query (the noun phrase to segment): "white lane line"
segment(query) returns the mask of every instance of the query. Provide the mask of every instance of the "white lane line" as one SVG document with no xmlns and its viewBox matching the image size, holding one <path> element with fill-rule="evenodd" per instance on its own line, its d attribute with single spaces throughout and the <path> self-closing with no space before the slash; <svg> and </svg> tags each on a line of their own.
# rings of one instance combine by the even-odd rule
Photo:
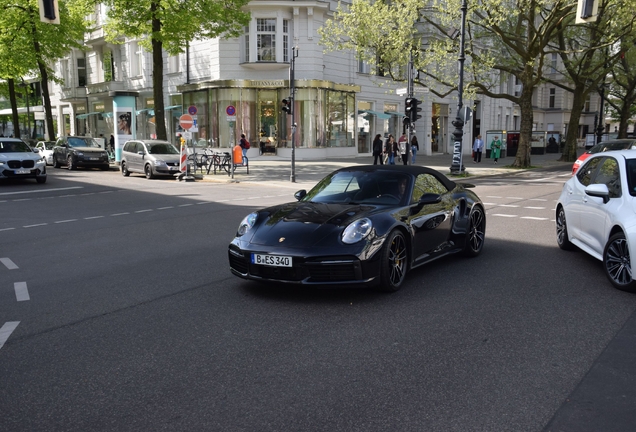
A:
<svg viewBox="0 0 636 432">
<path fill-rule="evenodd" d="M 521 200 L 525 198 L 520 197 L 504 197 L 507 199 L 512 199 Z"/>
<path fill-rule="evenodd" d="M 505 207 L 516 208 L 520 207 L 519 205 L 515 205 L 503 204 L 499 204 L 500 207 Z"/>
<path fill-rule="evenodd" d="M 135 211 L 135 213 L 139 213 L 150 212 L 154 210 L 152 209 L 145 209 L 143 210 Z"/>
<path fill-rule="evenodd" d="M 12 333 L 17 327 L 20 322 L 19 321 L 15 321 L 13 322 L 6 322 L 0 329 L 0 348 L 2 348 L 5 343 L 8 339 Z"/>
<path fill-rule="evenodd" d="M 173 206 L 165 206 L 167 207 L 162 207 L 156 209 L 159 210 L 172 209 L 175 207 Z"/>
<path fill-rule="evenodd" d="M 112 214 L 109 216 L 115 216 L 128 215 L 131 213 L 127 212 L 125 212 L 121 213 Z"/>
<path fill-rule="evenodd" d="M 198 205 L 208 204 L 211 202 L 197 202 L 199 203 L 195 203 Z"/>
<path fill-rule="evenodd" d="M 55 221 L 54 223 L 58 224 L 59 223 L 65 223 L 77 221 L 79 219 L 71 219 L 67 220 Z"/>
<path fill-rule="evenodd" d="M 67 190 L 79 189 L 83 189 L 83 187 L 79 186 L 75 187 L 58 188 L 48 189 L 34 190 L 28 191 L 14 192 L 10 192 L 0 193 L 0 196 L 5 195 L 25 194 L 30 193 L 36 193 L 49 192 Z"/>
<path fill-rule="evenodd" d="M 49 225 L 46 223 L 42 223 L 38 224 L 35 224 L 23 226 L 23 228 L 28 228 L 42 226 Z"/>
<path fill-rule="evenodd" d="M 85 217 L 84 220 L 88 220 L 95 219 L 103 218 L 105 216 L 94 216 L 92 217 Z"/>
<path fill-rule="evenodd" d="M 495 206 L 499 204 L 495 203 L 483 202 L 484 205 L 491 205 Z"/>
<path fill-rule="evenodd" d="M 519 217 L 522 219 L 539 220 L 543 221 L 545 220 L 549 220 L 549 218 L 533 217 L 525 216 Z"/>
<path fill-rule="evenodd" d="M 68 194 L 66 195 L 62 195 L 58 198 L 69 197 L 75 197 L 79 195 L 72 194 Z"/>
<path fill-rule="evenodd" d="M 525 209 L 543 210 L 545 210 L 545 207 L 537 207 L 527 206 L 522 207 Z"/>
<path fill-rule="evenodd" d="M 78 195 L 82 196 L 94 195 L 96 193 L 92 192 L 94 193 L 87 193 L 80 194 Z"/>
<path fill-rule="evenodd" d="M 2 228 L 4 229 L 0 229 L 0 231 L 6 231 L 13 230 L 16 228 Z"/>
<path fill-rule="evenodd" d="M 533 198 L 535 199 L 528 199 L 531 201 L 540 201 L 545 202 L 549 200 L 545 199 Z"/>
<path fill-rule="evenodd" d="M 17 199 L 11 200 L 14 202 L 29 201 L 33 199 L 29 198 L 23 198 L 21 199 Z"/>
<path fill-rule="evenodd" d="M 503 214 L 493 214 L 490 216 L 494 216 L 505 217 L 512 218 L 517 217 L 517 215 Z"/>
<path fill-rule="evenodd" d="M 501 198 L 503 197 L 497 196 L 486 196 L 486 198 Z"/>
<path fill-rule="evenodd" d="M 0 258 L 0 262 L 3 264 L 10 270 L 19 268 L 11 259 L 7 258 Z"/>
<path fill-rule="evenodd" d="M 28 291 L 26 282 L 15 282 L 14 284 L 14 288 L 16 296 L 17 301 L 29 301 L 30 297 Z"/>
<path fill-rule="evenodd" d="M 194 205 L 192 204 L 182 204 L 177 207 L 186 207 Z"/>
<path fill-rule="evenodd" d="M 98 194 L 102 194 L 113 193 L 113 191 L 111 190 L 107 191 L 98 192 L 100 193 Z"/>
</svg>

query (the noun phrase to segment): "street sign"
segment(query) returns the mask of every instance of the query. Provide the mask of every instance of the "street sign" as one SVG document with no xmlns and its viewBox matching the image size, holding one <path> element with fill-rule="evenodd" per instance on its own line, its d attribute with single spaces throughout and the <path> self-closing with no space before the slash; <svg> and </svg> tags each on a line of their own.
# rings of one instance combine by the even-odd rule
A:
<svg viewBox="0 0 636 432">
<path fill-rule="evenodd" d="M 236 114 L 236 110 L 234 106 L 230 105 L 226 107 L 226 114 L 229 116 L 234 116 Z"/>
<path fill-rule="evenodd" d="M 396 90 L 396 94 L 401 96 L 406 95 L 407 91 L 407 88 L 399 88 L 397 89 Z"/>
<path fill-rule="evenodd" d="M 414 94 L 418 94 L 429 93 L 429 88 L 427 87 L 418 86 L 414 87 L 413 92 Z M 407 88 L 400 88 L 396 89 L 396 94 L 401 96 L 407 94 Z"/>
<path fill-rule="evenodd" d="M 189 106 L 188 111 L 189 114 L 193 116 L 197 114 L 197 110 L 196 106 Z"/>
<path fill-rule="evenodd" d="M 190 129 L 193 125 L 194 124 L 194 120 L 192 116 L 188 114 L 183 114 L 179 119 L 179 123 L 182 128 L 186 130 Z"/>
</svg>

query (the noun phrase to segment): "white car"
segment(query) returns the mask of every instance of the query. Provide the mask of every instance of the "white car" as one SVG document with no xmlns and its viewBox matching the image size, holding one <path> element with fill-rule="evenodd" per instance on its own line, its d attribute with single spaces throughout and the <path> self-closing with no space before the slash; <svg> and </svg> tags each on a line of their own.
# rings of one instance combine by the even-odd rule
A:
<svg viewBox="0 0 636 432">
<path fill-rule="evenodd" d="M 36 179 L 37 183 L 45 183 L 47 178 L 46 168 L 46 164 L 44 160 L 37 149 L 35 150 L 31 149 L 25 142 L 20 139 L 14 138 L 0 138 L 0 180 L 7 179 L 30 178 Z"/>
<path fill-rule="evenodd" d="M 572 177 L 565 184 L 556 207 L 556 224 L 557 242 L 560 248 L 566 250 L 578 248 L 603 262 L 603 267 L 607 276 L 615 287 L 625 291 L 636 292 L 636 281 L 633 277 L 632 269 L 636 267 L 636 152 L 628 150 L 597 153 L 590 156 Z"/>
<path fill-rule="evenodd" d="M 55 145 L 55 141 L 39 141 L 35 146 L 39 151 L 40 155 L 44 157 L 47 165 L 53 165 L 53 149 Z"/>
</svg>

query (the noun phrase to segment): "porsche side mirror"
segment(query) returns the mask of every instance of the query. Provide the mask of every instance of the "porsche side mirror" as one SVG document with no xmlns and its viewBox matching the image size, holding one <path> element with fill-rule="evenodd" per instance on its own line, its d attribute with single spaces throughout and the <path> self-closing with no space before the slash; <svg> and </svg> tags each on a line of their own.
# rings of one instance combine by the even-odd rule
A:
<svg viewBox="0 0 636 432">
<path fill-rule="evenodd" d="M 441 195 L 432 193 L 424 193 L 420 198 L 418 202 L 419 205 L 422 205 L 433 204 L 441 202 Z"/>
<path fill-rule="evenodd" d="M 605 205 L 609 201 L 609 191 L 607 185 L 603 184 L 591 184 L 585 189 L 585 193 L 589 196 L 602 198 Z"/>
<path fill-rule="evenodd" d="M 297 191 L 294 195 L 294 197 L 299 201 L 307 195 L 307 193 L 305 189 Z"/>
</svg>

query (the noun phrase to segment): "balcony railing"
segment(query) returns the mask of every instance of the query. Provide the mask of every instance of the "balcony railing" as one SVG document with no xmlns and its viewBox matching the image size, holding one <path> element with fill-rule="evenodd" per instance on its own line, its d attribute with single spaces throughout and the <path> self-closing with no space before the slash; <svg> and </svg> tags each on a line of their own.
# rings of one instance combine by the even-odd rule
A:
<svg viewBox="0 0 636 432">
<path fill-rule="evenodd" d="M 86 95 L 92 95 L 102 93 L 107 93 L 111 91 L 120 91 L 125 90 L 124 86 L 124 82 L 116 81 L 111 81 L 109 82 L 104 82 L 92 84 L 88 84 L 86 87 Z"/>
</svg>

